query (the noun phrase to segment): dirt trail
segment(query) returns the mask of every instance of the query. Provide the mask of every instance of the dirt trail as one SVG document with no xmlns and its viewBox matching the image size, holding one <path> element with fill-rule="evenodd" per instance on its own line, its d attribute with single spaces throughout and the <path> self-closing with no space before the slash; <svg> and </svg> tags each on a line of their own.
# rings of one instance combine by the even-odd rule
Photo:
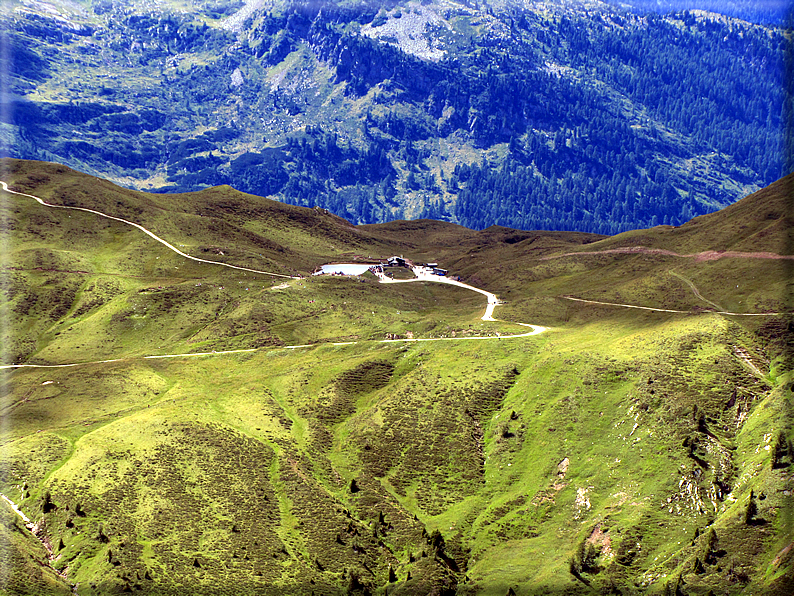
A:
<svg viewBox="0 0 794 596">
<path fill-rule="evenodd" d="M 560 296 L 562 298 L 573 301 L 592 304 L 611 306 L 660 312 L 674 313 L 679 314 L 693 314 L 698 311 L 687 310 L 689 311 L 680 310 L 657 308 L 619 303 L 591 300 L 583 299 L 570 296 Z M 708 313 L 735 316 L 779 316 L 785 314 L 780 312 L 758 313 L 738 313 L 723 311 L 701 311 Z"/>
<path fill-rule="evenodd" d="M 449 341 L 488 340 L 510 339 L 528 337 L 538 335 L 550 329 L 549 328 L 537 325 L 522 323 L 513 323 L 522 326 L 529 327 L 533 330 L 527 333 L 508 335 L 459 337 L 455 338 L 407 338 L 376 340 L 368 340 L 344 342 L 320 342 L 316 343 L 263 348 L 256 348 L 194 353 L 185 353 L 143 356 L 62 364 L 18 364 L 0 365 L 0 369 L 37 368 L 66 368 L 97 364 L 120 362 L 127 362 L 144 359 L 161 359 L 205 357 L 254 352 L 265 350 L 269 351 L 278 350 L 291 350 L 324 346 L 341 346 L 352 345 L 374 341 L 379 343 L 416 342 Z"/>
<path fill-rule="evenodd" d="M 768 252 L 711 251 L 705 251 L 697 253 L 683 254 L 664 249 L 657 249 L 641 246 L 633 246 L 597 251 L 591 251 L 571 252 L 543 257 L 539 260 L 549 260 L 571 256 L 611 254 L 651 254 L 678 257 L 681 258 L 692 258 L 699 262 L 716 260 L 724 258 L 743 258 L 762 259 L 785 260 L 794 260 L 794 255 L 784 255 Z"/>
<path fill-rule="evenodd" d="M 191 357 L 214 356 L 228 354 L 251 352 L 257 351 L 258 348 L 205 352 L 196 352 L 175 354 L 153 355 L 102 360 L 63 364 L 22 364 L 0 365 L 0 369 L 25 368 L 64 368 L 95 364 L 101 364 L 132 361 L 142 359 L 155 359 L 178 358 Z M 284 346 L 284 348 L 288 348 L 309 347 L 309 344 L 305 346 Z"/>
<path fill-rule="evenodd" d="M 693 292 L 696 297 L 706 303 L 714 307 L 720 311 L 725 310 L 721 306 L 709 300 L 702 296 L 698 289 L 692 281 L 680 274 L 674 271 L 670 271 L 671 274 L 676 277 L 685 282 L 690 288 Z"/>
</svg>

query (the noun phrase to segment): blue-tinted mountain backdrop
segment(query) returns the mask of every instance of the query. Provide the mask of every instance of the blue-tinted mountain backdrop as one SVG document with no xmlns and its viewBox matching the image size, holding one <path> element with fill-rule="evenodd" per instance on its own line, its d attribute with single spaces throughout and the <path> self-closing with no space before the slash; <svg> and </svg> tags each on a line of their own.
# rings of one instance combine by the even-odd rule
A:
<svg viewBox="0 0 794 596">
<path fill-rule="evenodd" d="M 107 0 L 4 3 L 4 90 L 1 115 L 6 152 L 12 156 L 61 162 L 132 188 L 162 192 L 194 190 L 221 184 L 299 205 L 320 205 L 358 224 L 421 217 L 450 220 L 477 229 L 497 224 L 519 228 L 571 230 L 608 233 L 661 224 L 677 224 L 735 201 L 787 174 L 786 123 L 790 121 L 786 73 L 785 3 L 648 0 L 604 2 L 436 0 L 361 0 L 312 2 L 272 0 L 111 1 Z M 719 7 L 731 16 L 694 9 Z"/>
</svg>

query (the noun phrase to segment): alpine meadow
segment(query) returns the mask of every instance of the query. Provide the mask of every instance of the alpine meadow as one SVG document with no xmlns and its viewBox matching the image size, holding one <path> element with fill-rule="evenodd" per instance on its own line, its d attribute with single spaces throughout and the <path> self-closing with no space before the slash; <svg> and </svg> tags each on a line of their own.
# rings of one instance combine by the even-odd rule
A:
<svg viewBox="0 0 794 596">
<path fill-rule="evenodd" d="M 784 0 L 314 0 L 6 0 L 0 11 L 0 596 L 240 596 L 789 596 L 794 593 L 794 200 L 791 11 Z"/>
</svg>

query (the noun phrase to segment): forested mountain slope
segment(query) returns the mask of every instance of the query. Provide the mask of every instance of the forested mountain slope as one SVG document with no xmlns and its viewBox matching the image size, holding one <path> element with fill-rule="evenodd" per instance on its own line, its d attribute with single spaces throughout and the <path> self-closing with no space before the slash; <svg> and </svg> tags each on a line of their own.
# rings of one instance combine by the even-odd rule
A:
<svg viewBox="0 0 794 596">
<path fill-rule="evenodd" d="M 496 224 L 525 229 L 553 229 L 608 233 L 660 224 L 677 224 L 735 201 L 786 174 L 785 41 L 782 30 L 700 11 L 669 14 L 630 12 L 602 2 L 458 2 L 454 0 L 317 2 L 236 2 L 229 0 L 148 3 L 93 0 L 27 3 L 14 1 L 3 4 L 10 91 L 0 112 L 7 151 L 13 156 L 58 161 L 137 189 L 180 192 L 221 184 L 299 205 L 318 205 L 359 224 L 422 216 L 450 220 L 476 229 Z"/>
<path fill-rule="evenodd" d="M 787 0 L 643 0 L 608 0 L 614 4 L 639 10 L 651 10 L 663 13 L 684 10 L 707 10 L 756 23 L 769 23 L 778 24 L 785 23 L 792 17 L 792 4 Z"/>
</svg>

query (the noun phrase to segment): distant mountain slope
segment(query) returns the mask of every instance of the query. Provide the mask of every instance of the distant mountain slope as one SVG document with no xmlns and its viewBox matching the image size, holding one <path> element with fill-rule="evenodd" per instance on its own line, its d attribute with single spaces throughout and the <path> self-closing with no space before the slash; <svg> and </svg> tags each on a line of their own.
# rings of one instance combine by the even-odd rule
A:
<svg viewBox="0 0 794 596">
<path fill-rule="evenodd" d="M 25 3 L 16 1 L 3 4 L 9 47 L 10 92 L 2 109 L 4 143 L 12 156 L 58 161 L 133 188 L 175 192 L 228 184 L 243 191 L 300 205 L 319 206 L 359 224 L 428 216 L 482 229 L 494 224 L 516 228 L 573 230 L 606 234 L 661 224 L 677 225 L 739 199 L 786 174 L 783 156 L 786 131 L 784 59 L 787 46 L 781 30 L 705 13 L 635 15 L 601 2 L 460 2 L 456 1 L 248 2 L 190 0 L 180 5 L 106 1 Z"/>
<path fill-rule="evenodd" d="M 778 24 L 785 22 L 786 18 L 791 16 L 792 6 L 790 0 L 609 0 L 611 3 L 640 10 L 651 10 L 661 12 L 669 12 L 687 10 L 707 10 L 752 22 Z"/>
</svg>

